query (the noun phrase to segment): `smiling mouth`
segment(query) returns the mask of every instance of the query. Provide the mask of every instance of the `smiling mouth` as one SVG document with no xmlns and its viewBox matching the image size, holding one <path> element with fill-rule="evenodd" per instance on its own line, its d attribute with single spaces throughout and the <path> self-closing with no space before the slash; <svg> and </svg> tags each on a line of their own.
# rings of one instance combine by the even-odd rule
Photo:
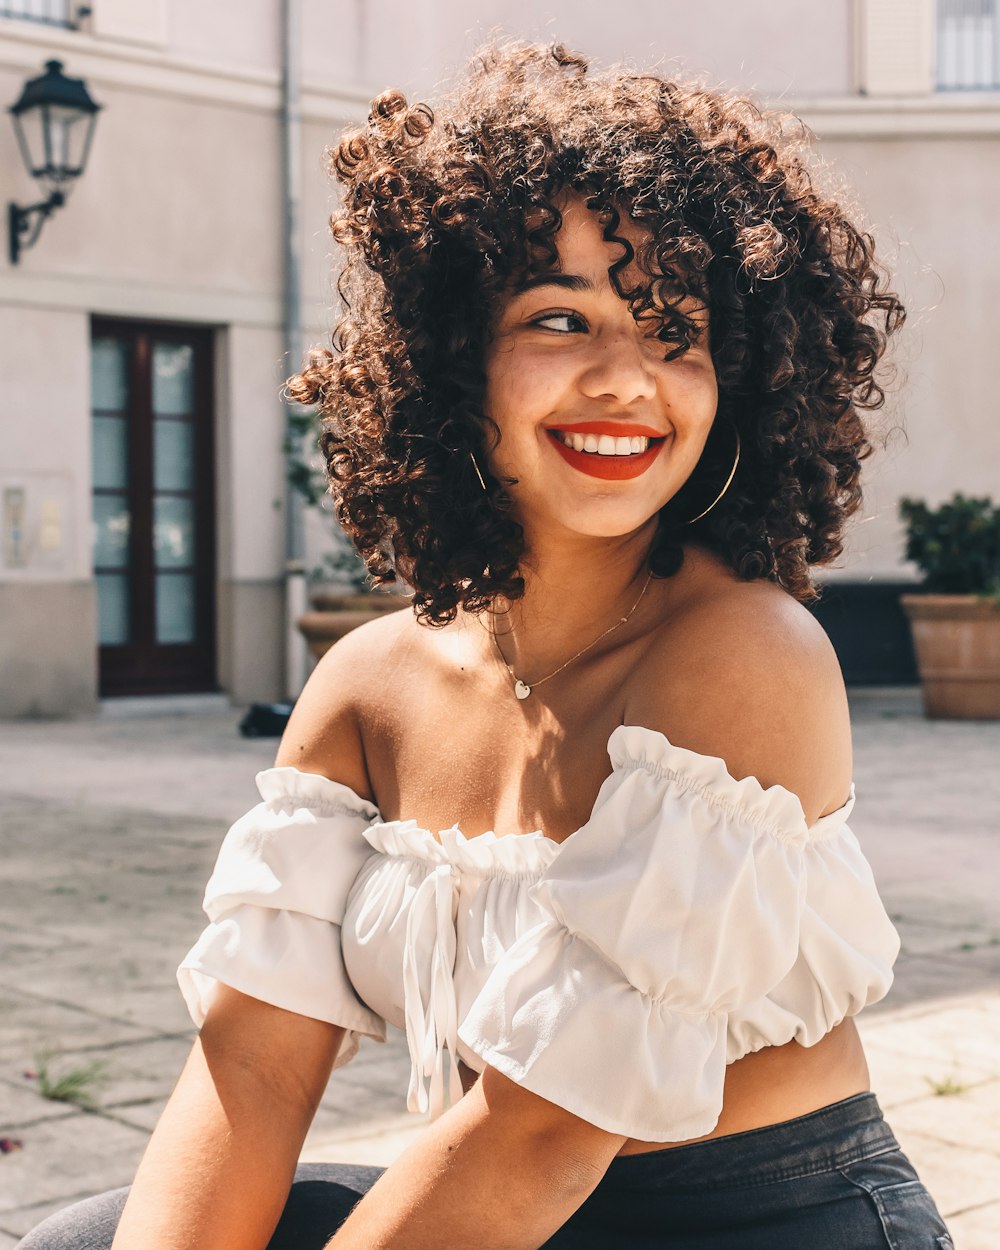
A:
<svg viewBox="0 0 1000 1250">
<path fill-rule="evenodd" d="M 567 463 L 589 476 L 610 480 L 624 480 L 637 477 L 644 473 L 657 457 L 670 435 L 657 436 L 635 433 L 613 435 L 605 432 L 584 431 L 579 428 L 567 430 L 550 427 L 546 430 L 555 449 Z"/>
</svg>

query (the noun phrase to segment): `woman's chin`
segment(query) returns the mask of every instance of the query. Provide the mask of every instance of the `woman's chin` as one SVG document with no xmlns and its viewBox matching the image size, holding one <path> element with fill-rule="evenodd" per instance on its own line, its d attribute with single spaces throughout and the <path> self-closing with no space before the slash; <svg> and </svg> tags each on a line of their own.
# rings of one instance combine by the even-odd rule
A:
<svg viewBox="0 0 1000 1250">
<path fill-rule="evenodd" d="M 609 540 L 622 539 L 635 535 L 647 527 L 655 529 L 661 504 L 657 502 L 646 507 L 636 507 L 634 502 L 628 507 L 622 507 L 622 500 L 608 501 L 609 506 L 602 506 L 599 501 L 584 507 L 553 508 L 551 498 L 544 512 L 523 512 L 515 515 L 524 529 L 526 542 L 534 546 L 539 539 L 586 540 Z"/>
</svg>

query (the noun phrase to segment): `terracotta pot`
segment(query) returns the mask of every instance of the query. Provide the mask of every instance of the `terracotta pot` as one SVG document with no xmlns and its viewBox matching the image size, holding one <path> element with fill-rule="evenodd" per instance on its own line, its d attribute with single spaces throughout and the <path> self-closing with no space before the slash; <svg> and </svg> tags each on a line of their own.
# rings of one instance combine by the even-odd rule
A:
<svg viewBox="0 0 1000 1250">
<path fill-rule="evenodd" d="M 1000 719 L 1000 603 L 971 595 L 907 594 L 899 597 L 910 622 L 921 680 L 925 715 L 930 718 L 953 719 Z"/>
<path fill-rule="evenodd" d="M 402 595 L 375 592 L 371 593 L 339 594 L 327 591 L 315 593 L 311 598 L 313 609 L 298 619 L 297 626 L 305 638 L 310 655 L 317 660 L 337 641 L 352 630 L 387 613 L 409 607 L 411 599 Z"/>
<path fill-rule="evenodd" d="M 410 597 L 392 592 L 376 592 L 339 593 L 332 591 L 317 591 L 310 596 L 310 602 L 313 610 L 325 612 L 363 611 L 374 615 L 397 610 L 410 604 Z"/>
</svg>

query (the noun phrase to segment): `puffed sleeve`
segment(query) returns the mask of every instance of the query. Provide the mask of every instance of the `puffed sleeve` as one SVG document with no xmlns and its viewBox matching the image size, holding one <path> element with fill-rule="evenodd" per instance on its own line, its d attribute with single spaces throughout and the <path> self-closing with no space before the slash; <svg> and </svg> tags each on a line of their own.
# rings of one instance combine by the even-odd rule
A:
<svg viewBox="0 0 1000 1250">
<path fill-rule="evenodd" d="M 601 788 L 589 821 L 571 836 L 531 891 L 545 918 L 520 937 L 497 963 L 459 1028 L 459 1038 L 486 1062 L 527 1089 L 610 1132 L 648 1141 L 685 1141 L 711 1132 L 722 1109 L 729 1017 L 782 982 L 797 962 L 807 889 L 805 849 L 809 835 L 799 799 L 778 785 L 765 789 L 752 777 L 736 781 L 721 760 L 674 747 L 662 734 L 638 726 L 621 726 L 608 741 L 613 770 Z"/>
<path fill-rule="evenodd" d="M 334 1067 L 340 1067 L 357 1053 L 360 1035 L 385 1041 L 385 1021 L 361 1002 L 347 975 L 341 949 L 341 927 L 347 895 L 372 849 L 362 834 L 377 815 L 377 808 L 343 784 L 286 766 L 263 771 L 255 778 L 262 801 L 233 825 L 225 837 L 205 894 L 204 909 L 211 922 L 178 967 L 178 980 L 193 1021 L 200 1028 L 219 981 L 250 996 L 302 1015 L 342 1026 L 347 1030 Z"/>
</svg>

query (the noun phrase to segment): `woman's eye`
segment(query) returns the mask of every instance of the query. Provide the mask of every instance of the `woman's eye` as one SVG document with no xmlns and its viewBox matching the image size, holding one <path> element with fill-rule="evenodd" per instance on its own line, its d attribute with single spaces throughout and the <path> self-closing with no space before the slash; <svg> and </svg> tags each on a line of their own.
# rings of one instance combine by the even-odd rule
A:
<svg viewBox="0 0 1000 1250">
<path fill-rule="evenodd" d="M 575 314 L 568 313 L 550 313 L 534 319 L 531 324 L 545 329 L 550 329 L 558 333 L 572 333 L 587 329 L 586 325 L 582 318 Z"/>
</svg>

